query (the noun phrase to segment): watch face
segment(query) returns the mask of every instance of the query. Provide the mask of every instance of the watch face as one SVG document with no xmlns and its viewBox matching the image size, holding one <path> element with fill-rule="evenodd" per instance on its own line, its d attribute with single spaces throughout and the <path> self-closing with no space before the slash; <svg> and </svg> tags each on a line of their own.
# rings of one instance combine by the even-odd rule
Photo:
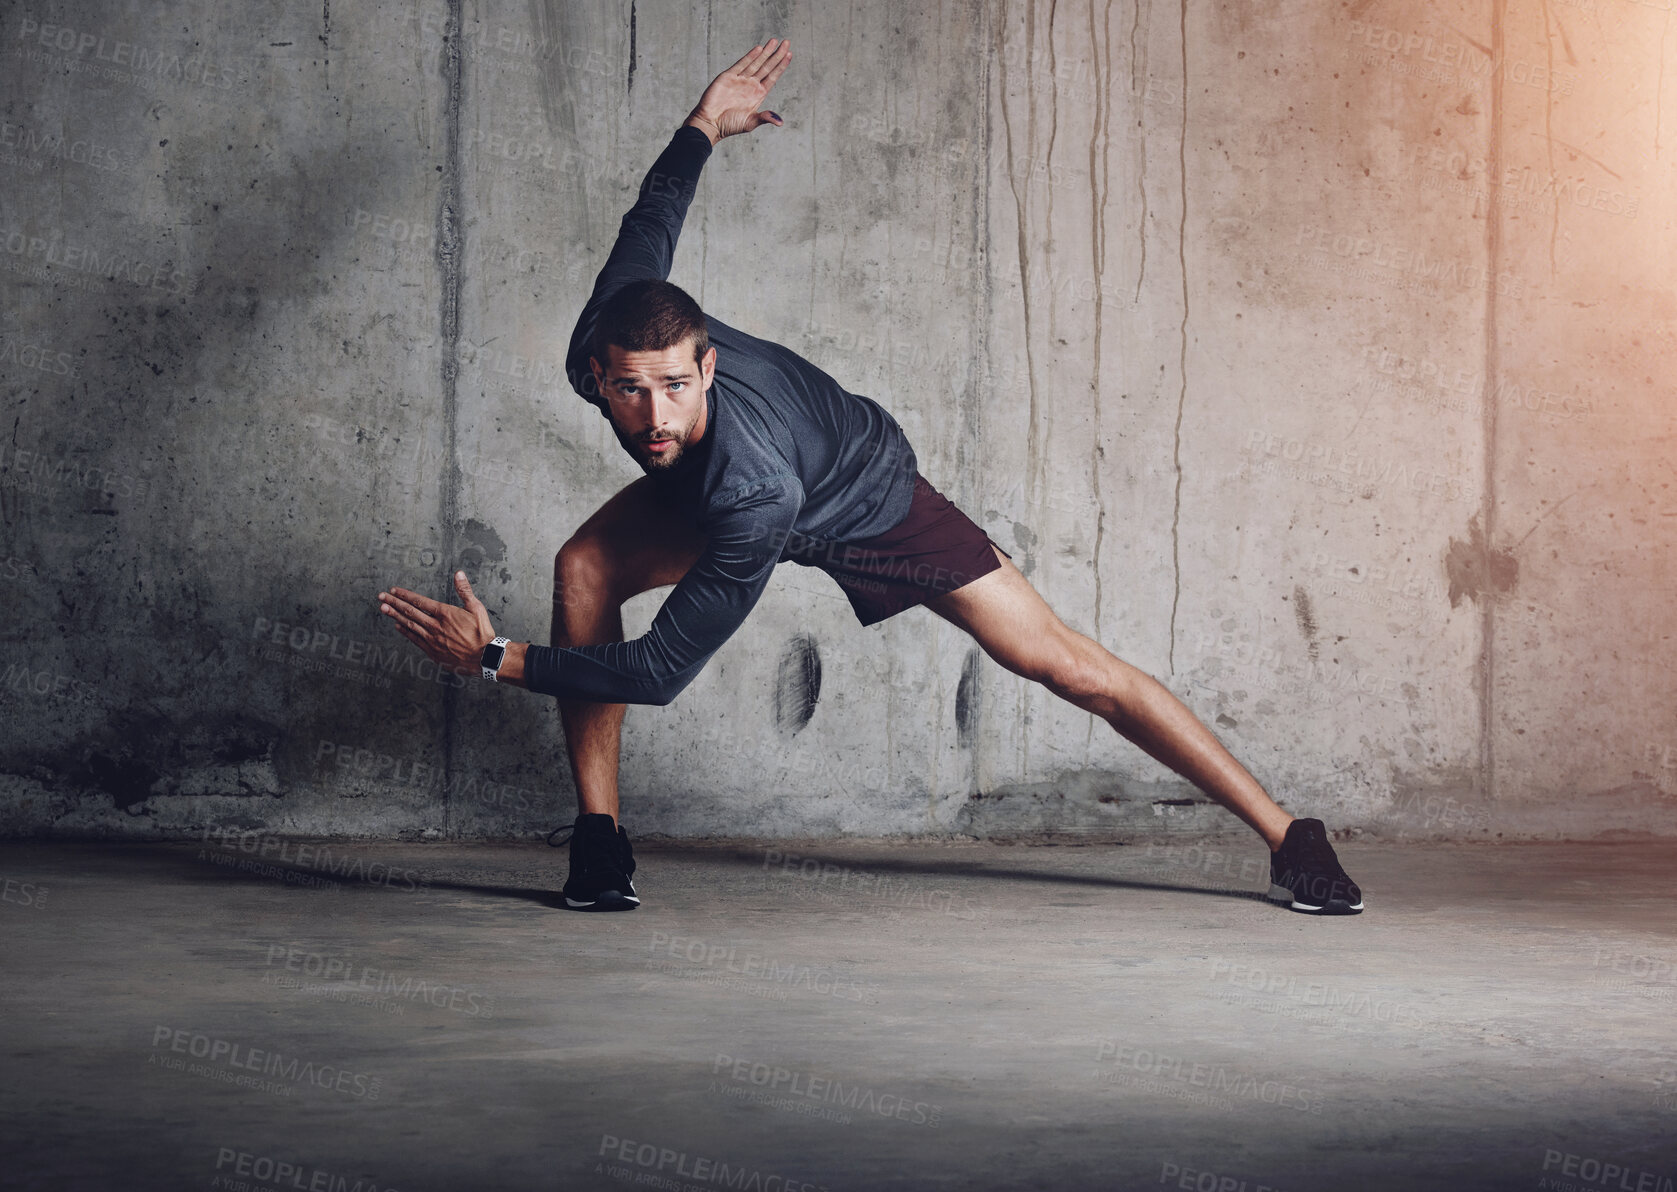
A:
<svg viewBox="0 0 1677 1192">
<path fill-rule="evenodd" d="M 505 654 L 505 645 L 492 644 L 485 647 L 481 660 L 481 665 L 486 668 L 497 671 Z"/>
</svg>

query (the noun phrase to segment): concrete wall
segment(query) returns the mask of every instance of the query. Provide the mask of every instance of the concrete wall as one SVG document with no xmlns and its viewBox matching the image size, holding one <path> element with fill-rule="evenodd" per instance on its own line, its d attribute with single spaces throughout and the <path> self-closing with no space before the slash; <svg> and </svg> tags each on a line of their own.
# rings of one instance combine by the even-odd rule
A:
<svg viewBox="0 0 1677 1192">
<path fill-rule="evenodd" d="M 503 633 L 547 641 L 553 555 L 573 528 L 638 471 L 558 369 L 570 328 L 641 176 L 712 75 L 761 38 L 790 36 L 796 57 L 771 101 L 788 123 L 718 147 L 691 213 L 672 278 L 727 320 L 795 347 L 900 418 L 930 478 L 992 533 L 1067 621 L 1172 686 L 1291 810 L 1371 832 L 1504 837 L 1668 830 L 1677 790 L 1671 633 L 1677 84 L 1667 88 L 1669 0 L 1586 0 L 1538 5 L 1022 3 L 676 5 L 506 2 L 236 6 L 18 3 L 3 18 L 0 578 L 11 615 L 0 633 L 0 831 L 156 835 L 218 825 L 313 833 L 520 837 L 571 817 L 572 793 L 553 701 L 514 689 L 443 681 L 374 609 L 382 585 L 443 593 L 463 565 Z M 829 579 L 788 564 L 743 629 L 673 706 L 629 710 L 623 768 L 625 817 L 638 834 L 1160 834 L 1239 826 L 1097 720 L 1006 674 L 925 609 L 862 630 Z M 649 624 L 662 590 L 628 606 L 630 634 Z"/>
</svg>

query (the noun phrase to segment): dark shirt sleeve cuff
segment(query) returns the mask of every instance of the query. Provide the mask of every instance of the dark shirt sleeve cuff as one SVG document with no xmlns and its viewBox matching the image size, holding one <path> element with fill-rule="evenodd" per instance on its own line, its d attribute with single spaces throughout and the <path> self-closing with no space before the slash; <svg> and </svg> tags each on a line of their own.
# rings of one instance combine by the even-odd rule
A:
<svg viewBox="0 0 1677 1192">
<path fill-rule="evenodd" d="M 696 139 L 707 153 L 714 148 L 708 135 L 701 129 L 684 123 L 677 129 L 673 139 L 679 139 L 685 136 L 689 139 Z"/>
<path fill-rule="evenodd" d="M 561 649 L 549 646 L 532 643 L 527 647 L 524 663 L 526 688 L 533 692 L 557 696 L 560 690 L 561 658 Z"/>
</svg>

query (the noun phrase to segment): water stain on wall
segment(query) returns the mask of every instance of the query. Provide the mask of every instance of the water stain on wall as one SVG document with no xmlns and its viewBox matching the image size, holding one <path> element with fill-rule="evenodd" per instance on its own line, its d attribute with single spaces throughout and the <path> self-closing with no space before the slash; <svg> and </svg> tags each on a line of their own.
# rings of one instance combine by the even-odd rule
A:
<svg viewBox="0 0 1677 1192">
<path fill-rule="evenodd" d="M 1475 515 L 1469 522 L 1467 541 L 1452 537 L 1446 551 L 1445 562 L 1449 585 L 1448 591 L 1451 607 L 1457 607 L 1464 596 L 1479 601 L 1512 592 L 1518 580 L 1518 561 L 1510 550 L 1491 550 L 1485 537 L 1480 513 Z"/>
</svg>

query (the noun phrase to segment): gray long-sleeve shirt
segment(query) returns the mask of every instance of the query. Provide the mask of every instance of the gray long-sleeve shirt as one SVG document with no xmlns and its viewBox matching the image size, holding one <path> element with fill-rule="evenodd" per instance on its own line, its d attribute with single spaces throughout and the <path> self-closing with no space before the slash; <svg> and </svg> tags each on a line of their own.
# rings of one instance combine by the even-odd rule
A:
<svg viewBox="0 0 1677 1192">
<path fill-rule="evenodd" d="M 527 689 L 562 698 L 663 705 L 671 702 L 742 623 L 760 597 L 776 564 L 793 548 L 872 537 L 897 525 L 908 513 L 918 461 L 899 424 L 874 400 L 845 391 L 831 376 L 784 346 L 743 333 L 706 313 L 708 337 L 717 354 L 704 435 L 658 482 L 692 513 L 708 541 L 703 553 L 666 600 L 645 635 L 632 641 L 572 648 L 531 644 L 525 660 Z M 590 341 L 602 303 L 621 285 L 644 278 L 667 279 L 683 221 L 712 146 L 703 131 L 683 125 L 652 165 L 576 325 L 565 362 L 573 389 L 609 417 L 609 406 L 588 364 Z"/>
</svg>

